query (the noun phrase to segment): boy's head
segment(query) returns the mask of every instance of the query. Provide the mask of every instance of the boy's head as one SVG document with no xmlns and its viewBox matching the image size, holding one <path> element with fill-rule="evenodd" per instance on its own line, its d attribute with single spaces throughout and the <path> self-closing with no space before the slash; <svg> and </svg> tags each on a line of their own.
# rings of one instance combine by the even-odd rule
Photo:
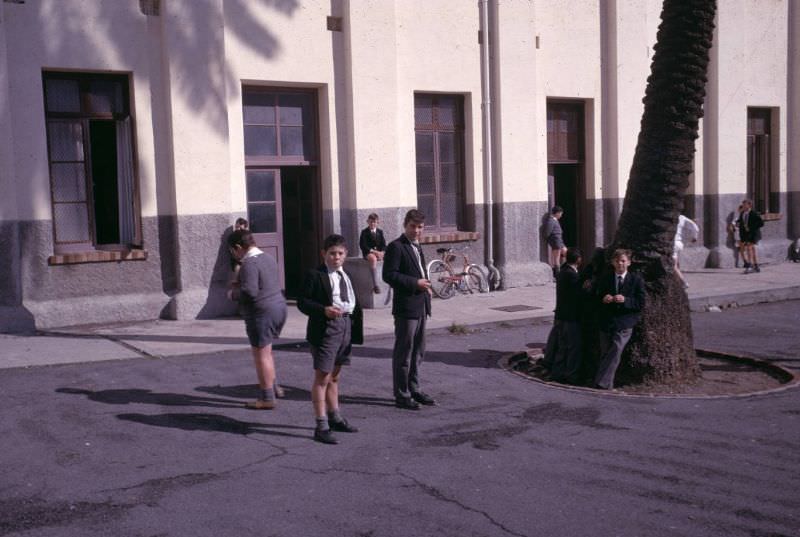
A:
<svg viewBox="0 0 800 537">
<path fill-rule="evenodd" d="M 563 214 L 563 208 L 557 205 L 556 205 L 551 208 L 550 214 L 555 218 L 560 219 Z"/>
<path fill-rule="evenodd" d="M 404 219 L 404 234 L 410 241 L 415 242 L 419 240 L 422 234 L 424 228 L 425 216 L 422 212 L 416 209 L 412 209 L 407 212 Z"/>
<path fill-rule="evenodd" d="M 323 259 L 326 266 L 332 270 L 337 270 L 342 267 L 347 256 L 347 241 L 343 236 L 336 234 L 332 234 L 324 239 L 322 253 Z"/>
<path fill-rule="evenodd" d="M 580 250 L 576 247 L 571 247 L 567 249 L 566 258 L 566 263 L 572 265 L 579 265 L 582 260 L 582 254 Z"/>
<path fill-rule="evenodd" d="M 752 201 L 748 199 L 744 199 L 741 204 L 742 210 L 747 211 L 751 210 L 752 208 Z"/>
<path fill-rule="evenodd" d="M 228 246 L 231 252 L 235 257 L 239 258 L 245 254 L 250 248 L 255 246 L 255 240 L 251 232 L 246 229 L 237 229 L 228 236 L 227 241 Z"/>
<path fill-rule="evenodd" d="M 376 229 L 379 223 L 379 217 L 376 213 L 372 213 L 368 215 L 367 220 L 368 227 L 373 230 Z"/>
<path fill-rule="evenodd" d="M 249 222 L 244 218 L 240 217 L 236 219 L 234 226 L 234 230 L 239 230 L 243 229 L 245 230 L 249 229 Z"/>
<path fill-rule="evenodd" d="M 630 250 L 624 249 L 616 249 L 613 253 L 611 262 L 616 274 L 624 274 L 627 270 L 631 263 L 631 254 Z"/>
</svg>

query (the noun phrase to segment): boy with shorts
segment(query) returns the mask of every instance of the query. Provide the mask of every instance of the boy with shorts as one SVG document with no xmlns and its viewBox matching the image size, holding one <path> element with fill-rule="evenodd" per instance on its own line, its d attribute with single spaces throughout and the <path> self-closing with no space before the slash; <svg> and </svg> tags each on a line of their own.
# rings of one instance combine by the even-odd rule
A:
<svg viewBox="0 0 800 537">
<path fill-rule="evenodd" d="M 338 444 L 332 431 L 354 433 L 359 431 L 340 415 L 338 395 L 341 367 L 350 363 L 351 345 L 363 343 L 363 318 L 361 309 L 357 302 L 351 279 L 343 268 L 347 253 L 347 245 L 344 236 L 333 234 L 324 239 L 322 254 L 324 263 L 306 275 L 298 305 L 299 310 L 308 316 L 306 338 L 310 345 L 314 370 L 311 393 L 316 422 L 314 440 L 326 444 Z"/>
</svg>

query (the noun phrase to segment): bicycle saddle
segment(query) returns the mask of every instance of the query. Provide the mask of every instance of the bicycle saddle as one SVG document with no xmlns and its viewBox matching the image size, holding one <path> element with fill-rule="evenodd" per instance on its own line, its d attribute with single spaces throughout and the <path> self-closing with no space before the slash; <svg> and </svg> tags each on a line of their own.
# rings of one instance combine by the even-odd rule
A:
<svg viewBox="0 0 800 537">
<path fill-rule="evenodd" d="M 452 251 L 452 248 L 439 248 L 435 251 L 439 254 Z"/>
</svg>

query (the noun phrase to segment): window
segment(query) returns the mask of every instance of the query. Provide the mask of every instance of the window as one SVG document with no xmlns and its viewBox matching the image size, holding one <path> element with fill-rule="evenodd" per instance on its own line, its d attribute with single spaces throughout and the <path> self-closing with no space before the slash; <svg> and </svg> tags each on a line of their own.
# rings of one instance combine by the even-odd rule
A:
<svg viewBox="0 0 800 537">
<path fill-rule="evenodd" d="M 774 182 L 772 160 L 772 109 L 766 108 L 748 108 L 747 147 L 747 194 L 753 201 L 754 209 L 761 213 L 779 213 L 778 187 L 773 188 Z"/>
<path fill-rule="evenodd" d="M 415 99 L 415 132 L 417 197 L 418 207 L 426 216 L 426 226 L 439 230 L 455 230 L 464 227 L 464 131 L 463 97 L 455 95 L 442 95 L 416 94 Z"/>
<path fill-rule="evenodd" d="M 43 78 L 54 234 L 54 248 L 57 253 L 81 252 L 97 249 L 122 249 L 141 244 L 140 224 L 136 205 L 131 118 L 129 108 L 129 81 L 126 75 L 112 75 L 44 72 Z"/>
<path fill-rule="evenodd" d="M 314 117 L 313 94 L 309 92 L 285 91 L 268 91 L 252 88 L 246 88 L 243 93 L 243 106 L 245 157 L 248 165 L 264 162 L 274 163 L 278 161 L 289 163 L 310 162 L 316 160 L 316 146 L 313 134 Z"/>
</svg>

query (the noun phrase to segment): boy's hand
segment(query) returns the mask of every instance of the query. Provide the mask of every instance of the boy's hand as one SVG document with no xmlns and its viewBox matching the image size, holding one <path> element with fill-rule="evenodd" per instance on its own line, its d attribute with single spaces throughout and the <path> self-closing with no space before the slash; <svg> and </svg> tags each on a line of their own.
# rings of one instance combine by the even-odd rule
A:
<svg viewBox="0 0 800 537">
<path fill-rule="evenodd" d="M 618 294 L 614 296 L 613 299 L 616 303 L 624 303 L 625 299 L 624 295 Z"/>
<path fill-rule="evenodd" d="M 603 297 L 602 302 L 605 304 L 609 304 L 613 302 L 614 302 L 614 298 L 612 295 L 608 294 L 607 294 Z"/>
<path fill-rule="evenodd" d="M 326 306 L 324 312 L 325 310 L 325 315 L 330 319 L 334 319 L 342 316 L 342 311 L 338 308 L 334 306 Z"/>
<path fill-rule="evenodd" d="M 430 290 L 431 286 L 431 282 L 429 280 L 425 279 L 418 279 L 417 283 L 418 289 L 423 290 Z"/>
</svg>

